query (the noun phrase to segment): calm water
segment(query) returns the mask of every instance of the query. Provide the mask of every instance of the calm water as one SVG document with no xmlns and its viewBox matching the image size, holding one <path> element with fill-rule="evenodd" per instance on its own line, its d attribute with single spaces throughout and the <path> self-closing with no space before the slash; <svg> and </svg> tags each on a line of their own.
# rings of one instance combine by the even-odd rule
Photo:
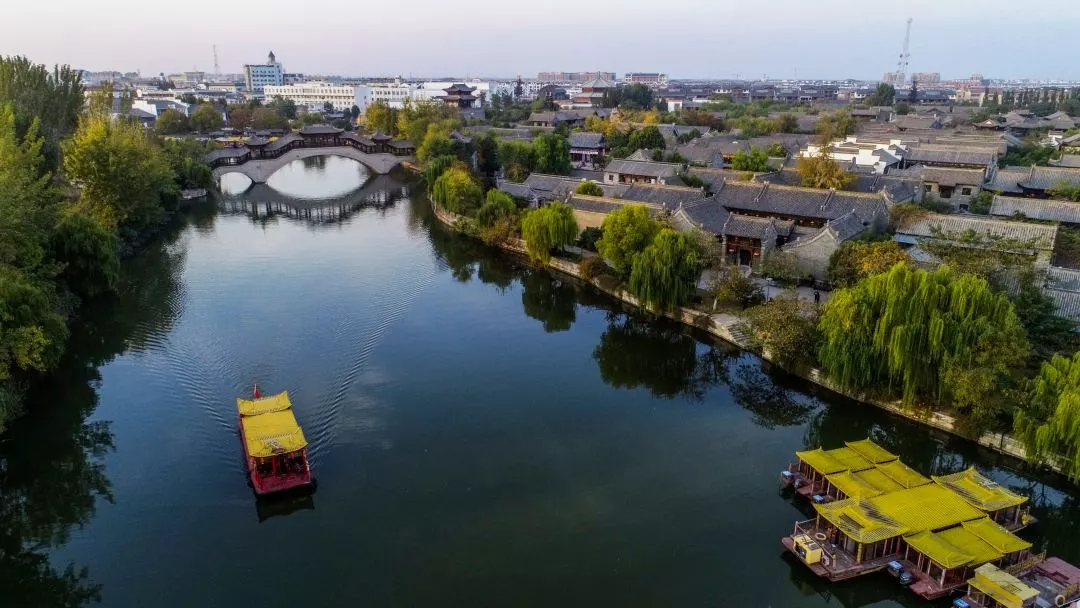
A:
<svg viewBox="0 0 1080 608">
<path fill-rule="evenodd" d="M 1030 537 L 1060 556 L 1080 562 L 1080 496 L 1057 480 L 1015 472 L 1015 463 L 868 408 L 817 395 L 762 369 L 759 361 L 671 324 L 649 321 L 580 286 L 450 234 L 434 223 L 419 190 L 399 177 L 371 177 L 354 162 L 333 158 L 291 164 L 266 185 L 191 212 L 168 238 L 126 264 L 122 293 L 87 310 L 64 368 L 34 395 L 35 409 L 0 444 L 0 605 L 180 606 L 922 606 L 885 575 L 841 585 L 823 584 L 783 553 L 779 540 L 804 513 L 777 492 L 777 475 L 797 449 L 872 436 L 924 472 L 950 471 L 973 463 L 1035 498 L 1040 523 Z M 309 501 L 258 505 L 244 481 L 233 401 L 255 381 L 266 391 L 289 390 L 310 443 L 319 490 Z"/>
</svg>

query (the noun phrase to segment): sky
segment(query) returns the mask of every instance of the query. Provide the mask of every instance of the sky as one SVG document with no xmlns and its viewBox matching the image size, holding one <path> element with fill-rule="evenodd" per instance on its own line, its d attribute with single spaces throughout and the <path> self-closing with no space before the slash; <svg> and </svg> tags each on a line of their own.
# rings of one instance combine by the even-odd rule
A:
<svg viewBox="0 0 1080 608">
<path fill-rule="evenodd" d="M 240 72 L 244 63 L 262 63 L 271 49 L 289 72 L 354 76 L 440 76 L 533 77 L 541 71 L 665 72 L 673 78 L 877 78 L 896 68 L 908 16 L 913 18 L 909 72 L 940 72 L 944 78 L 959 78 L 977 72 L 988 78 L 1080 79 L 1080 54 L 1071 43 L 1080 24 L 1080 0 L 1042 0 L 1026 8 L 1008 0 L 908 0 L 902 3 L 862 2 L 855 0 L 681 0 L 672 3 L 653 0 L 428 0 L 366 1 L 324 0 L 310 5 L 290 0 L 233 1 L 191 0 L 168 6 L 130 0 L 14 0 L 0 21 L 0 55 L 22 54 L 39 63 L 59 63 L 92 70 L 140 71 L 145 75 L 200 69 L 212 73 L 215 43 L 222 73 Z"/>
</svg>

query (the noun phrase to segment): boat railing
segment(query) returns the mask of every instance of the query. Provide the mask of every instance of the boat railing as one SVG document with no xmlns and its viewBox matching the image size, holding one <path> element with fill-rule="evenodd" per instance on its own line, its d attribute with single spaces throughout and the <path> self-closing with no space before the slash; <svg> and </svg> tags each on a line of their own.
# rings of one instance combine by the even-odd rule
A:
<svg viewBox="0 0 1080 608">
<path fill-rule="evenodd" d="M 1009 566 L 1004 569 L 1010 575 L 1016 575 L 1030 569 L 1047 558 L 1047 551 L 1042 552 L 1030 556 L 1026 559 Z"/>
<path fill-rule="evenodd" d="M 821 564 L 826 570 L 834 571 L 839 567 L 838 558 L 838 548 L 831 544 L 826 537 L 824 540 L 817 535 L 825 535 L 824 531 L 818 527 L 818 523 L 816 519 L 812 519 L 795 523 L 793 536 L 806 535 L 814 539 L 824 554 L 828 559 L 822 560 Z"/>
</svg>

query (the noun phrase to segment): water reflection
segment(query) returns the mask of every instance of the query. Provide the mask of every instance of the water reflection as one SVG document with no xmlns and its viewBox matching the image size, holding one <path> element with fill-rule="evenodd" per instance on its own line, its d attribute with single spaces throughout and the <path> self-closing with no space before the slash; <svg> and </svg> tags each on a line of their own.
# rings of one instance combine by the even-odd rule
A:
<svg viewBox="0 0 1080 608">
<path fill-rule="evenodd" d="M 242 194 L 252 187 L 253 183 L 251 179 L 242 173 L 231 171 L 222 175 L 218 181 L 218 186 L 221 193 L 227 196 L 237 196 Z"/>
<path fill-rule="evenodd" d="M 305 158 L 293 161 L 274 172 L 266 183 L 277 192 L 293 198 L 307 200 L 336 198 L 358 189 L 370 178 L 371 174 L 363 164 L 355 160 L 339 156 L 325 155 Z"/>
<path fill-rule="evenodd" d="M 613 312 L 609 314 L 607 328 L 603 333 L 593 355 L 604 381 L 618 388 L 646 388 L 655 396 L 671 398 L 683 397 L 700 401 L 708 388 L 728 381 L 728 360 L 737 352 L 722 345 L 702 345 L 699 350 L 699 343 L 679 325 L 629 314 Z"/>
<path fill-rule="evenodd" d="M 806 423 L 810 416 L 820 406 L 815 400 L 772 381 L 764 371 L 759 362 L 742 362 L 736 366 L 730 385 L 732 395 L 739 405 L 751 412 L 754 423 L 767 429 L 774 429 L 779 427 L 798 426 Z"/>
<path fill-rule="evenodd" d="M 569 330 L 576 319 L 577 298 L 574 286 L 570 281 L 564 281 L 545 270 L 532 268 L 524 272 L 522 278 L 523 287 L 521 296 L 522 306 L 526 315 L 541 322 L 545 331 L 549 333 Z"/>
<path fill-rule="evenodd" d="M 111 484 L 104 467 L 104 456 L 114 449 L 114 438 L 108 421 L 87 422 L 98 403 L 99 368 L 124 351 L 145 349 L 167 334 L 176 320 L 182 294 L 179 278 L 184 259 L 183 248 L 177 245 L 177 237 L 185 225 L 182 221 L 168 234 L 123 265 L 118 293 L 87 304 L 81 311 L 80 322 L 74 325 L 65 356 L 55 373 L 28 393 L 27 415 L 13 422 L 6 436 L 0 438 L 0 573 L 0 594 L 6 606 L 80 606 L 101 600 L 101 586 L 92 581 L 88 567 L 69 564 L 60 569 L 49 562 L 48 549 L 66 543 L 73 528 L 85 526 L 94 516 L 98 500 L 113 501 Z M 196 215 L 202 223 L 206 216 Z"/>
</svg>

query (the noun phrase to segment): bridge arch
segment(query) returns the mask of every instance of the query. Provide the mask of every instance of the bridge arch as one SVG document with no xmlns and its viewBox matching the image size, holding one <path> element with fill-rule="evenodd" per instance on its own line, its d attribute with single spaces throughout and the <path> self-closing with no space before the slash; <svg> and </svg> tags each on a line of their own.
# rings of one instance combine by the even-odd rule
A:
<svg viewBox="0 0 1080 608">
<path fill-rule="evenodd" d="M 386 174 L 405 161 L 412 158 L 385 153 L 367 153 L 350 146 L 335 146 L 333 147 L 309 147 L 295 148 L 275 158 L 253 159 L 239 164 L 219 166 L 213 169 L 213 176 L 216 182 L 226 173 L 239 173 L 245 175 L 255 184 L 265 183 L 277 170 L 298 159 L 332 155 L 353 159 L 363 164 L 373 173 L 381 175 Z"/>
</svg>

